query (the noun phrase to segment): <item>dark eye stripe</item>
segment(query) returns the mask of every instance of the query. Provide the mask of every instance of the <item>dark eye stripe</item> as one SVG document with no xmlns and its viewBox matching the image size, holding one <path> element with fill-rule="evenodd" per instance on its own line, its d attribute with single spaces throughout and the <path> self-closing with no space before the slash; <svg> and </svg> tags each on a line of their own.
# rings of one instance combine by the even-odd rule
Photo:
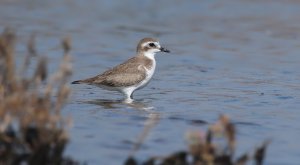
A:
<svg viewBox="0 0 300 165">
<path fill-rule="evenodd" d="M 151 47 L 155 47 L 155 44 L 153 43 L 149 43 L 150 48 Z"/>
</svg>

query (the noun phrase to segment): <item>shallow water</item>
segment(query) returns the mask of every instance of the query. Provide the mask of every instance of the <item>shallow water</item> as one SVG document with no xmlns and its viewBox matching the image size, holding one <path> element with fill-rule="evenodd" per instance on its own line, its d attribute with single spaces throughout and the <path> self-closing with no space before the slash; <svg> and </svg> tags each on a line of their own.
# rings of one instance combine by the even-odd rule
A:
<svg viewBox="0 0 300 165">
<path fill-rule="evenodd" d="M 297 164 L 300 160 L 300 127 L 299 122 L 300 110 L 300 54 L 300 2 L 295 0 L 281 1 L 277 0 L 271 1 L 266 0 L 260 1 L 245 0 L 215 1 L 208 0 L 198 1 L 149 1 L 127 0 L 120 2 L 103 1 L 35 0 L 5 0 L 0 2 L 0 30 L 7 26 L 13 27 L 18 32 L 19 40 L 17 53 L 23 53 L 30 34 L 35 33 L 37 37 L 37 46 L 40 53 L 48 56 L 51 71 L 55 70 L 61 57 L 60 38 L 67 35 L 72 36 L 74 69 L 73 80 L 85 78 L 95 75 L 121 62 L 134 55 L 135 46 L 139 39 L 149 36 L 159 38 L 162 45 L 171 50 L 172 54 L 157 54 L 157 71 L 151 83 L 145 88 L 135 93 L 136 102 L 130 105 L 119 102 L 122 97 L 120 94 L 85 85 L 72 85 L 73 93 L 63 113 L 73 117 L 74 125 L 70 131 L 71 141 L 66 154 L 89 164 L 121 164 L 126 159 L 149 116 L 154 113 L 160 114 L 160 121 L 135 156 L 142 160 L 154 155 L 165 155 L 178 150 L 187 148 L 184 136 L 187 130 L 206 129 L 208 123 L 215 122 L 220 114 L 228 114 L 238 126 L 238 152 L 245 152 L 252 149 L 265 139 L 271 138 L 272 142 L 267 151 L 266 164 Z"/>
</svg>

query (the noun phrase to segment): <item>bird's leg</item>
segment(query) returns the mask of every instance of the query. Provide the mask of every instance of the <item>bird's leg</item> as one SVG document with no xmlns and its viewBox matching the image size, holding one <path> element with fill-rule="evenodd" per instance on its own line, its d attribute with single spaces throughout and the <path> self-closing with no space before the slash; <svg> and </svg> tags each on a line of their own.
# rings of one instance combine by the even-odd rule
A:
<svg viewBox="0 0 300 165">
<path fill-rule="evenodd" d="M 133 91 L 126 91 L 128 92 L 124 93 L 126 96 L 125 100 L 123 101 L 126 103 L 132 103 L 134 101 L 133 98 Z"/>
<path fill-rule="evenodd" d="M 132 91 L 129 97 L 129 98 L 133 100 L 133 91 Z"/>
</svg>

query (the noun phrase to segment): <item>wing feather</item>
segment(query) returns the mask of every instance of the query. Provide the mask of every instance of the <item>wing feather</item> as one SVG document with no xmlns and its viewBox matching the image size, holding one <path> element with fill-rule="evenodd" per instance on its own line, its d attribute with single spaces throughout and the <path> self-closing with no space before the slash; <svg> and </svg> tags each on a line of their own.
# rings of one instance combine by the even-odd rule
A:
<svg viewBox="0 0 300 165">
<path fill-rule="evenodd" d="M 138 58 L 131 58 L 125 62 L 101 74 L 95 77 L 91 78 L 91 84 L 98 85 L 103 85 L 112 87 L 131 86 L 136 84 L 139 83 L 145 79 L 146 75 L 145 69 L 142 67 L 140 67 L 141 63 L 140 63 Z"/>
</svg>

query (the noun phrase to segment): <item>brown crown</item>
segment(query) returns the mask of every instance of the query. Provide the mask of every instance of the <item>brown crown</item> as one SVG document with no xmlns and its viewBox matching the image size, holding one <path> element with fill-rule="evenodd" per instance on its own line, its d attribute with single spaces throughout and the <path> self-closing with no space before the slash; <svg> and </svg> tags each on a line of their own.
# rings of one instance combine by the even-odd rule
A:
<svg viewBox="0 0 300 165">
<path fill-rule="evenodd" d="M 145 48 L 142 47 L 142 43 L 143 44 L 147 42 L 158 42 L 158 40 L 151 38 L 144 38 L 140 40 L 137 46 L 137 51 L 136 49 L 137 52 L 144 51 Z"/>
</svg>

